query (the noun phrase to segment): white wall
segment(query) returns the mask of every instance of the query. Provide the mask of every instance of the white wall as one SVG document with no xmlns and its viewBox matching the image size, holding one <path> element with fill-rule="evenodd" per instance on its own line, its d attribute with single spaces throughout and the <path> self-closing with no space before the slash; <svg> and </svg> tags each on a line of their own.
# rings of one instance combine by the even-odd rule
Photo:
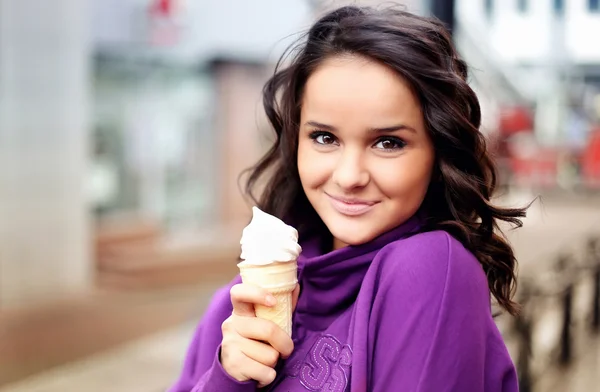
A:
<svg viewBox="0 0 600 392">
<path fill-rule="evenodd" d="M 262 0 L 258 1 L 236 0 L 178 0 L 180 8 L 172 22 L 178 25 L 179 37 L 175 45 L 167 46 L 153 46 L 149 44 L 149 21 L 146 17 L 152 0 L 91 0 L 93 5 L 92 11 L 93 21 L 92 27 L 95 45 L 108 51 L 116 51 L 120 48 L 123 54 L 129 55 L 158 56 L 165 52 L 169 54 L 169 61 L 200 62 L 207 58 L 221 56 L 250 61 L 264 61 L 268 58 L 276 58 L 288 44 L 292 42 L 297 33 L 310 26 L 311 16 L 308 0 Z"/>
<path fill-rule="evenodd" d="M 568 0 L 567 18 L 568 22 L 566 26 L 566 41 L 570 56 L 573 61 L 577 63 L 600 63 L 600 13 L 590 13 L 587 9 L 587 0 Z"/>
<path fill-rule="evenodd" d="M 563 57 L 576 64 L 600 62 L 600 13 L 589 13 L 586 0 L 565 0 L 563 18 L 556 18 L 553 0 L 529 0 L 529 9 L 525 12 L 518 11 L 517 0 L 493 0 L 494 6 L 491 17 L 487 18 L 484 8 L 484 0 L 457 0 L 457 17 L 467 30 L 475 33 L 478 40 L 489 45 L 501 61 L 511 63 L 547 64 L 558 56 Z M 560 31 L 564 25 L 564 38 Z M 564 42 L 564 53 L 562 46 L 561 41 Z"/>
</svg>

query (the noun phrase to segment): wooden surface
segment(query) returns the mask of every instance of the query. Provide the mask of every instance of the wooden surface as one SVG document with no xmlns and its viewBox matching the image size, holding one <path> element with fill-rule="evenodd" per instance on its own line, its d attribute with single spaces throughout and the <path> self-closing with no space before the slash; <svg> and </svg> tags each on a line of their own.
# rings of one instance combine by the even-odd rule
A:
<svg viewBox="0 0 600 392">
<path fill-rule="evenodd" d="M 157 231 L 147 226 L 140 226 L 138 231 L 132 230 L 113 231 L 100 237 L 98 248 L 98 264 L 95 288 L 76 297 L 51 300 L 45 303 L 25 308 L 3 310 L 0 314 L 0 386 L 27 376 L 116 346 L 123 343 L 179 324 L 193 317 L 199 317 L 203 309 L 200 305 L 219 286 L 231 279 L 237 272 L 236 262 L 239 251 L 239 244 L 225 239 L 197 240 L 190 237 L 184 240 L 159 235 Z"/>
</svg>

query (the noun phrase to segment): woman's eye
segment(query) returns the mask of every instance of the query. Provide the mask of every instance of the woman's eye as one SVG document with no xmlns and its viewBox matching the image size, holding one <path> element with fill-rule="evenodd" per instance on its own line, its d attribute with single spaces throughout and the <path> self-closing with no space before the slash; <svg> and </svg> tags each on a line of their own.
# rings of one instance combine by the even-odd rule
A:
<svg viewBox="0 0 600 392">
<path fill-rule="evenodd" d="M 402 140 L 398 138 L 388 137 L 379 140 L 374 146 L 375 148 L 383 150 L 396 150 L 405 147 L 406 143 Z"/>
<path fill-rule="evenodd" d="M 330 145 L 335 144 L 336 141 L 334 136 L 328 133 L 324 132 L 315 132 L 309 136 L 313 139 L 315 143 L 322 145 Z"/>
</svg>

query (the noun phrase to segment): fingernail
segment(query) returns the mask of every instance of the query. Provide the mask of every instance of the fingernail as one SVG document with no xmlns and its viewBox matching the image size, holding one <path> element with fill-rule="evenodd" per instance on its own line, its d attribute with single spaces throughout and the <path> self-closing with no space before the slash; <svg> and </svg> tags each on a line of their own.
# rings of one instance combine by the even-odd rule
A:
<svg viewBox="0 0 600 392">
<path fill-rule="evenodd" d="M 269 306 L 274 306 L 277 302 L 274 296 L 268 295 L 266 298 L 266 304 Z"/>
</svg>

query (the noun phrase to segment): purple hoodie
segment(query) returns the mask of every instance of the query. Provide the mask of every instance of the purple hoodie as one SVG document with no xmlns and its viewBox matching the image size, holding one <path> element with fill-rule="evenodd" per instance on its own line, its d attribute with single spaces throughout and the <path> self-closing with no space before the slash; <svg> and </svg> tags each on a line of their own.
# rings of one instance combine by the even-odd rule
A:
<svg viewBox="0 0 600 392">
<path fill-rule="evenodd" d="M 322 391 L 337 392 L 380 392 L 384 391 L 423 392 L 518 392 L 516 372 L 500 334 L 492 318 L 488 286 L 485 274 L 476 258 L 455 239 L 443 231 L 414 234 L 420 224 L 414 218 L 399 227 L 366 244 L 347 247 L 321 255 L 316 244 L 303 243 L 303 251 L 298 261 L 301 292 L 293 318 L 294 354 L 277 366 L 277 378 L 265 391 L 288 392 Z M 221 366 L 218 355 L 221 338 L 221 324 L 233 312 L 228 289 L 242 280 L 238 277 L 228 286 L 217 292 L 191 343 L 181 377 L 169 392 L 248 392 L 257 390 L 255 381 L 239 382 L 229 376 Z"/>
</svg>

